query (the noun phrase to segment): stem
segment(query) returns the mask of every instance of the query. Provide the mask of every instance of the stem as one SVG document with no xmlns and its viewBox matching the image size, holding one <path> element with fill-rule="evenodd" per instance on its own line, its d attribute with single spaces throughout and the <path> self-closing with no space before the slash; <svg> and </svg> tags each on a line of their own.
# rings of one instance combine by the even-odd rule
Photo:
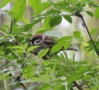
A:
<svg viewBox="0 0 99 90">
<path fill-rule="evenodd" d="M 83 88 L 75 81 L 73 81 L 74 86 L 78 88 L 78 90 L 83 90 Z M 67 74 L 65 75 L 68 77 L 71 75 Z"/>
<path fill-rule="evenodd" d="M 10 31 L 10 35 L 12 33 L 13 21 L 14 20 L 11 20 Z"/>
<path fill-rule="evenodd" d="M 19 85 L 23 87 L 25 89 L 26 89 L 25 85 L 21 82 L 20 77 L 21 76 L 15 77 L 10 73 L 9 77 L 10 76 L 14 78 L 13 79 L 17 81 Z"/>
<path fill-rule="evenodd" d="M 73 83 L 79 90 L 83 90 L 81 86 L 75 81 L 73 81 Z"/>
<path fill-rule="evenodd" d="M 6 84 L 6 80 L 4 76 L 4 90 L 7 90 Z"/>
<path fill-rule="evenodd" d="M 87 26 L 83 17 L 79 12 L 77 15 L 79 17 L 80 17 L 83 22 L 82 25 L 85 29 L 86 27 L 86 30 L 88 34 L 91 41 L 96 53 L 97 53 L 98 57 L 99 56 L 99 52 L 92 38 Z"/>
<path fill-rule="evenodd" d="M 19 82 L 20 86 L 21 85 L 25 90 L 26 88 L 24 84 Z"/>
<path fill-rule="evenodd" d="M 91 89 L 91 86 L 81 77 L 82 80 L 88 87 L 89 88 Z"/>
</svg>

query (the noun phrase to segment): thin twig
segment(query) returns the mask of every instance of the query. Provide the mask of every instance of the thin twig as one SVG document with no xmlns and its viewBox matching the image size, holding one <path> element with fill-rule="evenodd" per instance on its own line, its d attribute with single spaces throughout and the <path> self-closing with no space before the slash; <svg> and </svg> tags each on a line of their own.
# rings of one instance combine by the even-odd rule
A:
<svg viewBox="0 0 99 90">
<path fill-rule="evenodd" d="M 91 86 L 81 77 L 82 80 L 88 87 L 89 88 L 91 89 Z"/>
<path fill-rule="evenodd" d="M 83 90 L 81 86 L 75 81 L 73 81 L 74 86 L 76 86 L 79 90 Z"/>
<path fill-rule="evenodd" d="M 26 89 L 25 85 L 23 83 L 19 82 L 20 85 L 25 89 Z"/>
<path fill-rule="evenodd" d="M 22 81 L 20 80 L 20 76 L 16 77 L 14 77 L 10 72 L 10 76 L 14 78 L 13 79 L 17 81 L 24 89 L 26 89 L 25 85 L 19 81 Z"/>
<path fill-rule="evenodd" d="M 74 86 L 78 88 L 79 90 L 83 90 L 83 88 L 75 81 L 73 81 Z M 69 77 L 70 75 L 66 73 L 66 76 Z"/>
<path fill-rule="evenodd" d="M 98 56 L 99 56 L 99 52 L 92 38 L 87 26 L 83 17 L 79 12 L 77 15 L 79 17 L 80 17 L 83 23 L 82 24 L 85 29 L 86 27 L 86 30 L 92 43 L 95 50 Z"/>
<path fill-rule="evenodd" d="M 12 33 L 13 21 L 14 20 L 11 20 L 10 31 L 10 35 Z"/>
</svg>

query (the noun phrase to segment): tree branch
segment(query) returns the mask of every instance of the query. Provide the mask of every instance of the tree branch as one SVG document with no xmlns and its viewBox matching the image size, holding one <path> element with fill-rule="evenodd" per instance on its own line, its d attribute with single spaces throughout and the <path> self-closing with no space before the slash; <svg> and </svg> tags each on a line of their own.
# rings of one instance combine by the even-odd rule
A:
<svg viewBox="0 0 99 90">
<path fill-rule="evenodd" d="M 82 25 L 86 30 L 88 34 L 93 46 L 98 56 L 99 56 L 99 52 L 92 38 L 87 26 L 83 17 L 79 12 L 77 15 L 80 19 L 81 17 L 82 23 L 83 21 Z"/>
</svg>

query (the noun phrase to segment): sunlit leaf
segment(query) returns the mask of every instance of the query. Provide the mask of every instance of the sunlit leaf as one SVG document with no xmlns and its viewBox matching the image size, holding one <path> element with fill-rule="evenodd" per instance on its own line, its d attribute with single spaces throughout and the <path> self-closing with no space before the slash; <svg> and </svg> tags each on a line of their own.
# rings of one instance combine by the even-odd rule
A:
<svg viewBox="0 0 99 90">
<path fill-rule="evenodd" d="M 29 31 L 31 28 L 32 30 L 32 28 L 36 23 L 40 22 L 43 18 L 40 18 L 36 20 L 35 19 L 33 23 L 27 24 L 24 26 L 24 31 Z"/>
<path fill-rule="evenodd" d="M 99 88 L 99 86 L 95 86 L 90 90 L 98 90 Z"/>
<path fill-rule="evenodd" d="M 99 31 L 99 28 L 95 28 L 97 29 L 92 29 L 90 32 L 91 35 L 93 35 L 97 32 Z"/>
<path fill-rule="evenodd" d="M 32 46 L 28 48 L 27 51 L 28 52 L 32 51 L 33 50 L 38 47 L 40 46 Z"/>
<path fill-rule="evenodd" d="M 98 19 L 99 17 L 99 8 L 96 8 L 95 13 L 95 18 Z"/>
<path fill-rule="evenodd" d="M 41 12 L 45 10 L 49 7 L 51 6 L 50 2 L 44 2 L 40 4 L 40 8 Z"/>
<path fill-rule="evenodd" d="M 87 0 L 80 0 L 80 2 L 87 2 Z"/>
<path fill-rule="evenodd" d="M 84 72 L 79 72 L 81 73 L 76 73 L 72 74 L 68 79 L 67 77 L 67 81 L 70 82 L 77 80 L 79 80 L 79 79 L 83 73 Z"/>
<path fill-rule="evenodd" d="M 44 84 L 38 89 L 41 90 L 50 90 L 51 89 L 50 85 L 46 84 Z"/>
<path fill-rule="evenodd" d="M 0 7 L 1 8 L 7 4 L 8 3 L 12 1 L 13 0 L 1 0 L 2 4 L 1 2 Z"/>
<path fill-rule="evenodd" d="M 73 39 L 72 36 L 65 36 L 63 37 L 58 39 L 57 42 L 60 42 L 63 41 L 61 42 L 66 41 L 71 41 Z"/>
<path fill-rule="evenodd" d="M 28 0 L 29 5 L 33 8 L 35 14 L 36 12 L 36 14 L 40 13 L 40 7 L 41 1 L 39 0 Z"/>
<path fill-rule="evenodd" d="M 50 50 L 48 48 L 46 49 L 41 50 L 38 54 L 38 57 L 41 58 L 45 55 L 46 55 L 46 53 Z"/>
<path fill-rule="evenodd" d="M 69 46 L 70 48 L 71 42 L 72 41 L 66 41 L 68 42 L 64 42 L 64 47 L 66 50 Z"/>
<path fill-rule="evenodd" d="M 23 17 L 22 20 L 25 24 L 30 24 L 30 21 L 25 17 Z"/>
<path fill-rule="evenodd" d="M 59 43 L 53 46 L 50 53 L 53 54 L 53 53 L 57 53 L 59 51 L 61 51 L 59 50 L 63 47 L 64 43 L 65 42 L 60 42 L 62 43 Z"/>
<path fill-rule="evenodd" d="M 81 32 L 77 31 L 74 31 L 73 34 L 74 37 L 80 39 L 81 39 Z"/>
<path fill-rule="evenodd" d="M 14 22 L 18 22 L 23 16 L 26 9 L 26 0 L 17 0 L 14 5 L 12 9 L 12 18 L 16 21 Z"/>
<path fill-rule="evenodd" d="M 35 68 L 34 66 L 30 65 L 26 67 L 25 66 L 23 73 L 25 74 L 23 74 L 25 78 L 31 78 L 33 75 Z"/>
<path fill-rule="evenodd" d="M 10 47 L 7 48 L 13 48 L 20 49 L 24 49 L 24 47 L 22 46 L 14 46 Z"/>
<path fill-rule="evenodd" d="M 28 0 L 28 1 L 30 5 L 33 9 L 34 10 L 34 14 L 39 14 L 43 11 L 47 9 L 49 7 L 50 7 L 51 4 L 48 2 L 41 2 L 41 0 Z"/>
<path fill-rule="evenodd" d="M 44 24 L 45 28 L 50 28 L 50 23 L 49 22 L 51 18 L 52 17 L 46 17 L 44 20 Z"/>
</svg>

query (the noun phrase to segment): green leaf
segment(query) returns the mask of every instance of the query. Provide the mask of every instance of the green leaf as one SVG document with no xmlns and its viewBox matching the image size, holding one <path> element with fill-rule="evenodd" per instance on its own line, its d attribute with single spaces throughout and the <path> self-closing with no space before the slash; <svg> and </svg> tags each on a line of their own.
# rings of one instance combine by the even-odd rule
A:
<svg viewBox="0 0 99 90">
<path fill-rule="evenodd" d="M 99 88 L 99 86 L 95 86 L 90 90 L 98 90 Z"/>
<path fill-rule="evenodd" d="M 50 2 L 44 2 L 40 4 L 40 10 L 41 12 L 45 10 L 49 7 L 51 6 Z"/>
<path fill-rule="evenodd" d="M 45 55 L 46 55 L 46 54 L 49 50 L 49 48 L 41 50 L 38 54 L 38 57 L 41 58 Z"/>
<path fill-rule="evenodd" d="M 25 24 L 30 24 L 30 21 L 25 17 L 23 17 L 22 20 Z"/>
<path fill-rule="evenodd" d="M 26 24 L 24 27 L 24 31 L 29 31 L 34 25 L 34 23 L 30 23 L 32 24 Z"/>
<path fill-rule="evenodd" d="M 99 28 L 95 28 L 97 29 L 92 29 L 90 32 L 91 36 L 92 35 L 99 31 Z"/>
<path fill-rule="evenodd" d="M 44 24 L 45 28 L 50 28 L 50 26 L 49 22 L 51 18 L 52 17 L 46 17 L 44 20 Z"/>
<path fill-rule="evenodd" d="M 35 34 L 44 34 L 44 32 L 48 31 L 46 30 L 49 30 L 44 27 L 42 27 L 38 28 L 35 32 Z"/>
<path fill-rule="evenodd" d="M 78 31 L 74 31 L 73 34 L 74 37 L 78 39 L 81 39 L 81 32 Z"/>
<path fill-rule="evenodd" d="M 64 43 L 65 42 L 60 42 L 62 43 L 59 43 L 53 46 L 50 52 L 52 54 L 57 53 L 59 51 L 61 51 L 59 50 L 63 47 Z"/>
<path fill-rule="evenodd" d="M 63 37 L 58 39 L 57 42 L 60 42 L 63 41 L 61 42 L 66 41 L 71 41 L 73 38 L 70 36 L 65 36 Z"/>
<path fill-rule="evenodd" d="M 98 19 L 99 17 L 99 8 L 96 8 L 95 13 L 95 18 Z"/>
<path fill-rule="evenodd" d="M 34 10 L 34 14 L 39 14 L 43 11 L 47 9 L 47 8 L 51 6 L 52 5 L 48 2 L 42 2 L 41 4 L 41 0 L 28 0 L 28 1 L 30 5 L 33 9 Z"/>
<path fill-rule="evenodd" d="M 32 66 L 28 65 L 30 66 L 25 67 L 23 73 L 25 74 L 23 74 L 25 78 L 31 78 L 33 75 L 35 68 L 32 64 Z"/>
<path fill-rule="evenodd" d="M 57 83 L 56 88 L 55 86 L 53 90 L 66 90 L 64 84 L 60 84 L 61 82 L 61 81 Z"/>
<path fill-rule="evenodd" d="M 7 48 L 13 48 L 20 49 L 24 50 L 24 47 L 22 46 L 14 46 L 10 47 Z"/>
<path fill-rule="evenodd" d="M 70 23 L 72 23 L 72 19 L 70 15 L 64 15 L 63 17 Z"/>
<path fill-rule="evenodd" d="M 84 2 L 83 3 L 88 1 L 86 0 L 80 0 L 80 2 Z"/>
<path fill-rule="evenodd" d="M 9 60 L 15 60 L 14 56 L 12 55 L 7 55 L 1 54 L 0 60 L 2 57 L 4 59 L 5 58 Z"/>
<path fill-rule="evenodd" d="M 60 16 L 52 18 L 49 22 L 50 26 L 53 27 L 61 23 L 62 19 L 62 18 L 63 17 Z"/>
<path fill-rule="evenodd" d="M 14 5 L 12 9 L 12 18 L 16 21 L 14 22 L 18 22 L 23 16 L 26 8 L 26 0 L 17 0 Z"/>
<path fill-rule="evenodd" d="M 34 12 L 34 14 L 39 14 L 40 12 L 40 8 L 41 0 L 28 0 L 29 5 L 33 8 Z"/>
<path fill-rule="evenodd" d="M 28 48 L 27 51 L 28 52 L 29 52 L 37 48 L 38 47 L 40 46 L 32 46 Z"/>
<path fill-rule="evenodd" d="M 23 31 L 24 30 L 22 26 L 20 26 L 17 24 L 13 24 L 12 31 L 13 33 L 18 34 L 18 33 Z"/>
<path fill-rule="evenodd" d="M 0 6 L 0 8 L 1 8 L 7 4 L 8 3 L 12 1 L 13 0 L 3 0 L 0 2 L 2 2 Z"/>
<path fill-rule="evenodd" d="M 99 5 L 97 4 L 96 4 L 94 0 L 92 0 L 88 1 L 89 8 L 90 7 L 97 7 Z"/>
<path fill-rule="evenodd" d="M 72 41 L 66 41 L 68 42 L 64 42 L 64 47 L 66 50 L 69 46 L 70 48 L 71 42 Z"/>
<path fill-rule="evenodd" d="M 69 1 L 65 1 L 64 3 L 64 0 L 60 0 L 57 4 L 57 5 L 60 9 L 64 11 L 64 10 L 68 12 L 70 12 L 71 11 L 69 7 L 70 6 L 70 2 Z"/>
<path fill-rule="evenodd" d="M 95 15 L 90 11 L 86 11 L 86 12 L 89 16 L 93 17 Z"/>
<path fill-rule="evenodd" d="M 70 45 L 73 38 L 70 36 L 64 36 L 66 37 L 59 38 L 57 41 L 57 42 L 62 44 L 62 47 L 63 45 L 66 50 Z"/>
<path fill-rule="evenodd" d="M 42 84 L 44 85 L 40 86 L 39 90 L 50 90 L 51 88 L 51 86 L 47 84 Z"/>
<path fill-rule="evenodd" d="M 38 18 L 40 19 L 34 20 L 34 22 L 30 24 L 26 24 L 24 27 L 24 31 L 29 31 L 36 23 L 40 22 L 43 18 Z"/>
<path fill-rule="evenodd" d="M 84 72 L 79 72 L 81 73 L 76 73 L 72 74 L 68 79 L 67 77 L 67 80 L 69 83 L 76 80 L 80 80 L 78 79 L 82 76 L 80 75 L 83 75 Z"/>
</svg>

